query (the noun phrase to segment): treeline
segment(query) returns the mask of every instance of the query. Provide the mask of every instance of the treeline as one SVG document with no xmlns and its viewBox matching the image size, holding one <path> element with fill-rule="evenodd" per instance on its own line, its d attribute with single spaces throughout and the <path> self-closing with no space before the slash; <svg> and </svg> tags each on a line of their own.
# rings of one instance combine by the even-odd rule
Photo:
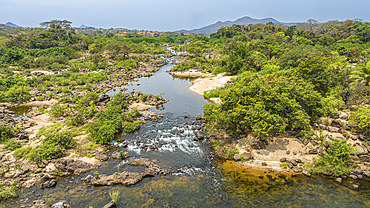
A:
<svg viewBox="0 0 370 208">
<path fill-rule="evenodd" d="M 252 133 L 256 135 L 267 135 L 284 133 L 288 129 L 303 132 L 311 129 L 311 124 L 323 116 L 329 116 L 352 105 L 359 105 L 369 103 L 370 63 L 366 64 L 370 59 L 370 44 L 368 40 L 370 33 L 370 24 L 353 21 L 326 23 L 321 24 L 315 23 L 307 23 L 305 30 L 295 26 L 288 27 L 271 23 L 245 26 L 237 25 L 219 30 L 208 39 L 201 38 L 184 47 L 190 49 L 194 48 L 191 54 L 192 59 L 206 71 L 210 71 L 215 73 L 226 72 L 237 76 L 233 83 L 221 89 L 206 93 L 206 97 L 220 97 L 223 104 L 211 104 L 204 107 L 205 118 L 217 128 L 226 130 L 232 134 Z M 215 55 L 214 51 L 218 51 L 220 56 L 217 60 L 209 57 Z"/>
</svg>

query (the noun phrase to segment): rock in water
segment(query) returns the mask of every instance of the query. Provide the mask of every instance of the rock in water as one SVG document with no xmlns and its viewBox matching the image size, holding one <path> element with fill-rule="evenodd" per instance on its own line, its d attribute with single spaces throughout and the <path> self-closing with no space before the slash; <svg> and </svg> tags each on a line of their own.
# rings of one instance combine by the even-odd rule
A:
<svg viewBox="0 0 370 208">
<path fill-rule="evenodd" d="M 337 182 L 342 183 L 342 178 L 338 177 L 336 180 Z"/>
<path fill-rule="evenodd" d="M 51 206 L 53 208 L 71 208 L 71 207 L 67 201 L 61 201 Z"/>
<path fill-rule="evenodd" d="M 47 188 L 51 187 L 56 186 L 57 182 L 55 179 L 51 179 L 53 180 L 47 181 L 45 182 L 40 184 L 40 188 Z"/>
</svg>

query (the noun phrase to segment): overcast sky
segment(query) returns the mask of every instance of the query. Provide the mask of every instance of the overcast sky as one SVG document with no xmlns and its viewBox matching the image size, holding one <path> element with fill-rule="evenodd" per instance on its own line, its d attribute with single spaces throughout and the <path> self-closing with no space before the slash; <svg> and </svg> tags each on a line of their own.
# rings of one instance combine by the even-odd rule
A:
<svg viewBox="0 0 370 208">
<path fill-rule="evenodd" d="M 0 23 L 12 22 L 22 26 L 38 26 L 40 22 L 57 19 L 63 20 L 66 19 L 73 22 L 73 26 L 79 26 L 83 24 L 90 26 L 106 28 L 118 28 L 141 29 L 164 31 L 172 31 L 180 29 L 193 29 L 214 23 L 218 21 L 234 20 L 244 16 L 249 16 L 253 18 L 262 18 L 271 17 L 283 22 L 304 22 L 311 18 L 324 22 L 330 20 L 343 20 L 359 18 L 365 21 L 370 21 L 370 0 L 0 0 Z"/>
</svg>

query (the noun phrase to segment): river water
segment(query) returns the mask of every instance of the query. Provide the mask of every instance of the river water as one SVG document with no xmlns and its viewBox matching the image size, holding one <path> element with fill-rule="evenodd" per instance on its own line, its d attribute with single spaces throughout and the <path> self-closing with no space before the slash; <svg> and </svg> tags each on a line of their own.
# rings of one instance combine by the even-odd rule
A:
<svg viewBox="0 0 370 208">
<path fill-rule="evenodd" d="M 88 186 L 81 182 L 81 178 L 97 171 L 101 174 L 111 174 L 117 171 L 144 171 L 144 167 L 133 167 L 126 164 L 128 161 L 110 159 L 98 169 L 79 176 L 74 176 L 59 178 L 56 188 L 41 189 L 36 186 L 19 191 L 19 198 L 11 199 L 1 203 L 0 207 L 17 207 L 37 199 L 49 199 L 54 203 L 60 200 L 66 200 L 74 207 L 86 208 L 90 206 L 95 208 L 102 207 L 110 201 L 109 191 L 120 191 L 121 194 L 116 207 L 370 207 L 370 183 L 366 180 L 353 181 L 345 180 L 342 185 L 334 182 L 334 178 L 315 176 L 309 178 L 299 174 L 295 175 L 264 171 L 259 171 L 247 169 L 232 161 L 210 161 L 207 156 L 211 150 L 205 141 L 201 142 L 192 141 L 195 133 L 200 127 L 196 125 L 190 125 L 198 113 L 202 113 L 202 106 L 209 102 L 202 97 L 186 89 L 191 85 L 191 80 L 187 79 L 174 78 L 166 72 L 174 66 L 171 58 L 168 64 L 164 66 L 150 78 L 142 78 L 128 86 L 123 86 L 129 93 L 133 90 L 153 94 L 165 93 L 164 97 L 170 102 L 151 110 L 165 116 L 157 122 L 150 121 L 145 124 L 134 134 L 124 136 L 125 142 L 129 143 L 128 148 L 122 148 L 117 142 L 117 147 L 113 147 L 111 151 L 128 151 L 136 158 L 144 157 L 159 160 L 157 164 L 163 168 L 181 169 L 181 173 L 177 173 L 165 176 L 159 176 L 148 178 L 133 186 L 104 186 L 100 187 Z M 159 150 L 145 152 L 139 147 L 144 144 L 156 146 Z M 351 183 L 359 184 L 359 189 L 352 188 Z"/>
</svg>

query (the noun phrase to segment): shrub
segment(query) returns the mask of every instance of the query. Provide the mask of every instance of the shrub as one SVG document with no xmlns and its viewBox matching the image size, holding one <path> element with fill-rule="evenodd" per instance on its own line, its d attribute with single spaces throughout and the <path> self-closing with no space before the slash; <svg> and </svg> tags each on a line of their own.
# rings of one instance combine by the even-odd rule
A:
<svg viewBox="0 0 370 208">
<path fill-rule="evenodd" d="M 221 93 L 222 104 L 208 104 L 203 107 L 204 117 L 208 122 L 218 124 L 214 126 L 219 129 L 224 129 L 231 134 L 235 134 L 251 132 L 255 135 L 276 133 L 280 134 L 285 132 L 286 128 L 292 128 L 301 130 L 310 128 L 310 122 L 327 113 L 322 110 L 323 106 L 322 97 L 319 93 L 314 90 L 314 86 L 307 82 L 283 76 L 270 75 L 262 76 L 258 74 L 248 72 L 243 74 L 238 78 L 237 83 L 228 87 L 225 93 Z"/>
<path fill-rule="evenodd" d="M 364 134 L 367 135 L 369 135 L 370 125 L 370 108 L 369 106 L 365 107 L 366 106 L 360 106 L 356 111 L 352 112 L 351 116 L 350 117 L 350 123 L 355 126 L 357 126 L 359 131 Z"/>
<path fill-rule="evenodd" d="M 0 126 L 0 142 L 2 143 L 15 136 L 15 134 L 12 128 L 8 126 Z"/>
<path fill-rule="evenodd" d="M 346 140 L 334 139 L 329 145 L 327 149 L 327 154 L 321 155 L 318 159 L 314 158 L 314 162 L 312 167 L 310 168 L 314 172 L 323 173 L 330 172 L 335 175 L 349 175 L 350 172 L 354 170 L 351 168 L 349 162 L 351 156 L 352 155 L 350 154 L 355 152 L 355 148 L 351 146 L 349 146 L 346 142 Z M 325 145 L 325 142 L 322 144 Z"/>
<path fill-rule="evenodd" d="M 56 134 L 52 134 L 46 135 L 46 137 L 42 142 L 42 144 L 38 146 L 30 152 L 27 156 L 30 160 L 35 161 L 41 160 L 44 159 L 49 159 L 52 157 L 56 157 L 58 158 L 64 155 L 67 149 L 73 148 L 76 144 L 76 142 L 72 137 L 72 132 L 69 130 L 65 130 L 67 131 L 60 132 Z"/>
<path fill-rule="evenodd" d="M 66 107 L 59 104 L 55 104 L 51 106 L 50 112 L 49 112 L 51 116 L 57 118 L 55 117 L 59 117 L 63 115 L 66 108 Z"/>
<path fill-rule="evenodd" d="M 144 101 L 145 102 L 147 100 L 148 96 L 147 94 L 143 94 L 141 98 L 143 102 Z"/>
<path fill-rule="evenodd" d="M 10 140 L 8 140 L 5 144 L 3 148 L 3 149 L 7 150 L 11 150 L 12 151 L 21 147 L 21 143 L 19 141 L 12 139 Z"/>
<path fill-rule="evenodd" d="M 32 147 L 24 147 L 22 148 L 16 149 L 14 152 L 14 156 L 18 157 L 16 158 L 21 158 L 26 156 L 28 153 L 32 151 Z"/>
<path fill-rule="evenodd" d="M 125 128 L 124 126 L 124 131 L 127 133 L 132 133 L 136 130 L 140 128 L 141 121 L 136 121 L 132 123 L 130 122 L 125 122 L 124 124 Z"/>
<path fill-rule="evenodd" d="M 123 151 L 120 151 L 119 153 L 122 158 L 126 157 L 123 155 L 125 155 Z"/>
</svg>

